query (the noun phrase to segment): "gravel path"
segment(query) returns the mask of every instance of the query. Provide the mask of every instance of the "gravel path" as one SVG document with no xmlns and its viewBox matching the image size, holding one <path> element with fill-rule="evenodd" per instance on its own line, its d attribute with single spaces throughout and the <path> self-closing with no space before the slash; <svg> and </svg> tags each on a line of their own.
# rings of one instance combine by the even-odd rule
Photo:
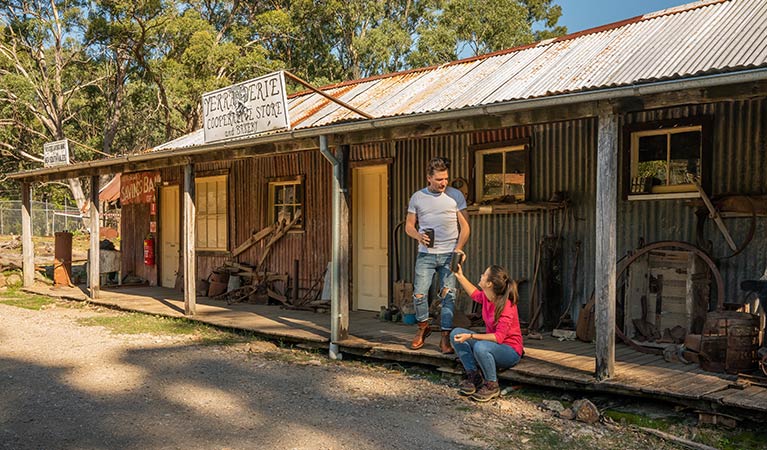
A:
<svg viewBox="0 0 767 450">
<path fill-rule="evenodd" d="M 0 304 L 0 449 L 200 448 L 329 449 L 430 449 L 509 448 L 662 448 L 660 442 L 625 431 L 561 420 L 542 411 L 529 401 L 509 396 L 482 406 L 455 395 L 456 376 L 440 380 L 358 362 L 331 362 L 321 355 L 279 348 L 265 341 L 224 347 L 199 345 L 184 336 L 114 335 L 104 328 L 78 325 L 77 319 L 98 314 L 117 314 L 113 311 L 71 307 L 61 303 L 37 312 Z"/>
</svg>

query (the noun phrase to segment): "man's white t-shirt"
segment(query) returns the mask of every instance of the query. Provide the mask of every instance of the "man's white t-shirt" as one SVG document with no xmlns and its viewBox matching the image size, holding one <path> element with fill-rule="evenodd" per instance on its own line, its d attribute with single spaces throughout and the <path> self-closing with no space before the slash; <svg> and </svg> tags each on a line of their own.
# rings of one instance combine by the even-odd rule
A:
<svg viewBox="0 0 767 450">
<path fill-rule="evenodd" d="M 458 212 L 467 208 L 466 200 L 460 191 L 448 185 L 444 193 L 433 193 L 426 188 L 419 190 L 411 196 L 408 207 L 408 212 L 416 215 L 419 231 L 429 228 L 434 228 L 434 246 L 429 248 L 419 243 L 419 252 L 440 254 L 453 252 L 457 243 L 459 233 L 457 216 Z"/>
</svg>

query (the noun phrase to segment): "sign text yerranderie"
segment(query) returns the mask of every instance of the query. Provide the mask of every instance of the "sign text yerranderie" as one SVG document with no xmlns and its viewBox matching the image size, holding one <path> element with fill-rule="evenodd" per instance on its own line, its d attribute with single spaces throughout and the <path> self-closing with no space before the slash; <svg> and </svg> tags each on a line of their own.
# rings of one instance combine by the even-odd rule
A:
<svg viewBox="0 0 767 450">
<path fill-rule="evenodd" d="M 283 71 L 267 75 L 204 94 L 202 100 L 204 127 L 204 139 L 206 143 L 248 136 L 270 131 L 289 128 L 290 124 L 287 108 L 287 99 Z"/>
</svg>

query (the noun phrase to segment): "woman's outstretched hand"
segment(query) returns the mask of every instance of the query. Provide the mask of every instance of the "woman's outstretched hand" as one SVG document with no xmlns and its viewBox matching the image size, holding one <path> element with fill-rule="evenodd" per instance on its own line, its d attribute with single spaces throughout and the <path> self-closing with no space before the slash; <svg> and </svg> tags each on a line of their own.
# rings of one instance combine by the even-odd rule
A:
<svg viewBox="0 0 767 450">
<path fill-rule="evenodd" d="M 472 334 L 468 333 L 460 333 L 455 335 L 454 340 L 457 343 L 462 343 L 470 339 L 471 339 Z"/>
</svg>

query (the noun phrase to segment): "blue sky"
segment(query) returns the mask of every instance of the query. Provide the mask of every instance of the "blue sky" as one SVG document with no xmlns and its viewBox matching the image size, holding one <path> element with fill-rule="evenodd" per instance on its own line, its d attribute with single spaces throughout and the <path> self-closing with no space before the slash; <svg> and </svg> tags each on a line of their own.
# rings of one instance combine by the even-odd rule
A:
<svg viewBox="0 0 767 450">
<path fill-rule="evenodd" d="M 558 23 L 568 27 L 568 33 L 571 33 L 656 11 L 685 4 L 694 2 L 694 0 L 555 0 L 562 7 L 563 13 Z"/>
</svg>

